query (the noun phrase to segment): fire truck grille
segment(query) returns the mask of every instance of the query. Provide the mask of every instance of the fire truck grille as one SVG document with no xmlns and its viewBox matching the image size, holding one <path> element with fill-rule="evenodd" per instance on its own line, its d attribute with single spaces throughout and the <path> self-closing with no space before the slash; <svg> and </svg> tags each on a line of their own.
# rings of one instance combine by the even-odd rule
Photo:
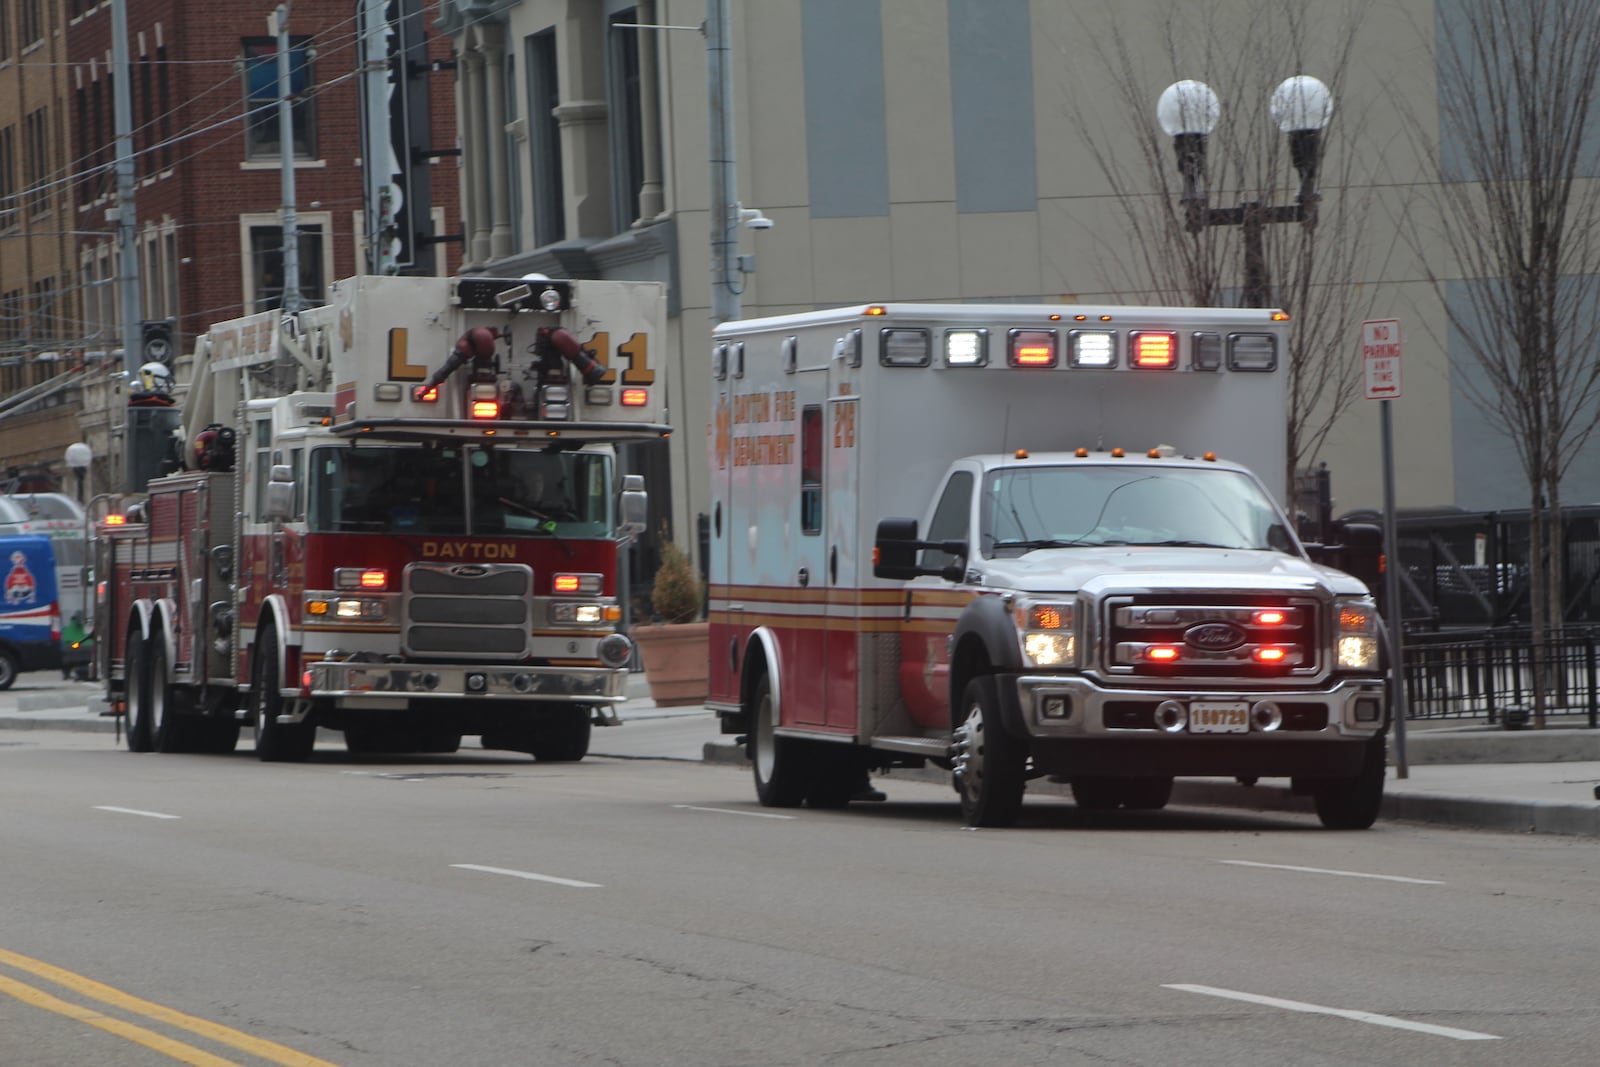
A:
<svg viewBox="0 0 1600 1067">
<path fill-rule="evenodd" d="M 1234 678 L 1263 680 L 1308 677 L 1319 672 L 1321 611 L 1317 600 L 1279 595 L 1191 594 L 1113 597 L 1106 600 L 1104 617 L 1106 667 L 1112 674 L 1150 678 Z"/>
<path fill-rule="evenodd" d="M 530 653 L 532 609 L 532 570 L 524 565 L 498 564 L 414 564 L 407 566 L 404 577 L 403 649 L 407 655 L 477 659 L 520 658 Z"/>
</svg>

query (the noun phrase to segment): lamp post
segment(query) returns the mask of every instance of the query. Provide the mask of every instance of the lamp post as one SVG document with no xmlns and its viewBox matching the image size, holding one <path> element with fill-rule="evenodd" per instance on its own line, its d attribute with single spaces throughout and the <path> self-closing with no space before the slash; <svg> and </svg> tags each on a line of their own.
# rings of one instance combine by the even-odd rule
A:
<svg viewBox="0 0 1600 1067">
<path fill-rule="evenodd" d="M 1204 177 L 1206 141 L 1220 119 L 1220 104 L 1214 91 L 1202 81 L 1183 80 L 1166 87 L 1157 103 L 1157 117 L 1164 131 L 1172 137 L 1182 179 L 1186 231 L 1196 235 L 1206 226 L 1239 225 L 1243 231 L 1245 271 L 1243 297 L 1245 307 L 1266 307 L 1271 299 L 1263 243 L 1263 227 L 1269 223 L 1298 222 L 1313 228 L 1317 220 L 1317 179 L 1322 147 L 1322 133 L 1331 119 L 1333 106 L 1331 90 L 1317 78 L 1302 75 L 1285 79 L 1272 93 L 1269 113 L 1289 140 L 1290 156 L 1301 183 L 1293 205 L 1266 205 L 1259 201 L 1247 201 L 1229 209 L 1209 206 Z"/>
<path fill-rule="evenodd" d="M 67 446 L 64 457 L 65 462 L 75 475 L 76 483 L 76 495 L 80 504 L 84 504 L 84 479 L 94 456 L 91 448 L 87 443 L 77 442 Z"/>
</svg>

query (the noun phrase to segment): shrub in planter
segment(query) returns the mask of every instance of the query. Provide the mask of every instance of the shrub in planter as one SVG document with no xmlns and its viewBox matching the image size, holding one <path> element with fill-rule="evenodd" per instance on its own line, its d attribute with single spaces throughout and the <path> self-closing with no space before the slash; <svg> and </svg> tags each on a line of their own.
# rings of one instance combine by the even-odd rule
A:
<svg viewBox="0 0 1600 1067">
<path fill-rule="evenodd" d="M 675 544 L 664 538 L 661 562 L 651 595 L 651 609 L 662 625 L 636 626 L 631 634 L 638 646 L 653 701 L 660 706 L 703 704 L 707 695 L 709 622 L 699 622 L 705 589 L 686 554 Z"/>
<path fill-rule="evenodd" d="M 675 542 L 664 539 L 660 567 L 655 577 L 651 598 L 652 611 L 661 622 L 669 624 L 687 623 L 697 621 L 701 612 L 704 592 L 702 584 L 688 557 Z"/>
</svg>

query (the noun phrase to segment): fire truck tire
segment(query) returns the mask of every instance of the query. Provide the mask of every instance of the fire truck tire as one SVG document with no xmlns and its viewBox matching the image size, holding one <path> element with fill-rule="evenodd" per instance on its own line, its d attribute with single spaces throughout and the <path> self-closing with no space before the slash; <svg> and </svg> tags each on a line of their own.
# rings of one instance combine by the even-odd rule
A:
<svg viewBox="0 0 1600 1067">
<path fill-rule="evenodd" d="M 20 669 L 19 659 L 10 649 L 0 648 L 0 690 L 9 689 L 15 681 Z"/>
<path fill-rule="evenodd" d="M 1333 780 L 1318 784 L 1313 792 L 1314 808 L 1324 828 L 1339 830 L 1367 829 L 1373 825 L 1381 809 L 1386 765 L 1386 740 L 1381 734 L 1368 742 L 1361 771 L 1353 777 Z"/>
<path fill-rule="evenodd" d="M 125 659 L 126 740 L 129 751 L 143 753 L 153 750 L 153 733 L 150 703 L 150 684 L 146 641 L 141 630 L 136 628 L 130 630 L 126 644 Z"/>
<path fill-rule="evenodd" d="M 158 633 L 147 645 L 147 664 L 149 715 L 153 750 L 166 754 L 193 752 L 197 747 L 197 721 L 182 714 L 181 699 L 170 684 L 168 659 L 164 643 Z"/>
<path fill-rule="evenodd" d="M 767 807 L 797 807 L 805 800 L 812 784 L 807 749 L 797 740 L 775 736 L 770 677 L 763 675 L 756 684 L 752 712 L 750 739 L 748 743 L 758 801 Z"/>
<path fill-rule="evenodd" d="M 954 747 L 957 760 L 956 775 L 963 817 L 969 827 L 1007 827 L 1015 824 L 1019 815 L 1026 784 L 1027 752 L 1023 743 L 1006 731 L 1002 722 L 998 695 L 992 675 L 980 675 L 968 681 L 963 700 L 966 716 L 956 732 Z"/>
<path fill-rule="evenodd" d="M 555 708 L 539 722 L 530 739 L 531 754 L 538 762 L 579 762 L 587 755 L 592 729 L 590 709 L 585 706 Z"/>
<path fill-rule="evenodd" d="M 283 707 L 279 676 L 280 670 L 276 654 L 276 634 L 269 625 L 258 635 L 253 656 L 253 678 L 251 706 L 256 752 L 259 760 L 266 762 L 303 762 L 311 755 L 315 741 L 315 724 L 309 721 L 287 725 L 276 720 Z"/>
</svg>

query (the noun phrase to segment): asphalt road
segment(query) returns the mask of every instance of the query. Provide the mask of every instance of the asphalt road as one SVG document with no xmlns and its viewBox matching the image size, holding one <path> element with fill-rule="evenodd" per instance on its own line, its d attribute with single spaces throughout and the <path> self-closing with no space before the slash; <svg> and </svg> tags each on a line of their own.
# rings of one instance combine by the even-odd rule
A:
<svg viewBox="0 0 1600 1067">
<path fill-rule="evenodd" d="M 233 757 L 133 756 L 99 735 L 38 730 L 0 735 L 0 1062 L 10 1067 L 99 1064 L 577 1065 L 1220 1064 L 1571 1064 L 1591 1061 L 1600 1021 L 1594 993 L 1600 974 L 1600 881 L 1592 841 L 1382 825 L 1366 833 L 1330 834 L 1298 817 L 1176 809 L 1086 821 L 1069 802 L 1038 798 L 1015 831 L 961 830 L 947 786 L 898 783 L 893 802 L 835 812 L 757 808 L 744 770 L 711 764 L 603 759 L 562 766 L 483 752 L 391 762 L 352 759 L 330 744 L 305 765 L 261 765 L 246 749 Z"/>
</svg>

